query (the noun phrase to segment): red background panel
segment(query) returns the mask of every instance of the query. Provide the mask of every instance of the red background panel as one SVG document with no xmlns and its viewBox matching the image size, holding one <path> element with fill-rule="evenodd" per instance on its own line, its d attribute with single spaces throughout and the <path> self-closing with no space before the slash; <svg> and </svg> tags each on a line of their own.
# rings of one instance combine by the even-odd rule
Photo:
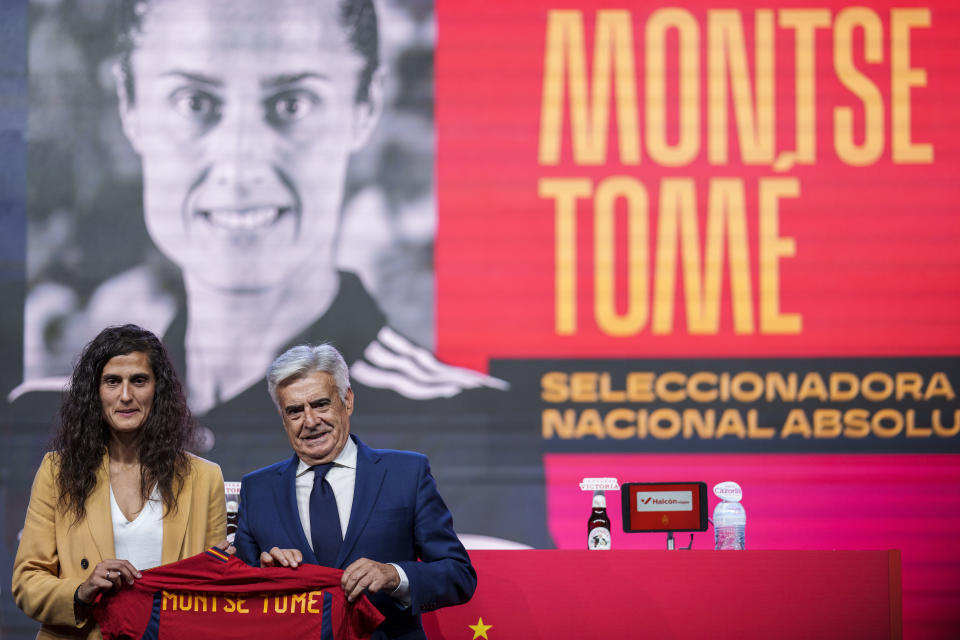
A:
<svg viewBox="0 0 960 640">
<path fill-rule="evenodd" d="M 830 28 L 816 31 L 816 161 L 778 173 L 769 166 L 744 166 L 738 157 L 732 111 L 729 164 L 714 166 L 706 163 L 706 109 L 702 103 L 701 153 L 689 166 L 669 168 L 654 164 L 643 148 L 644 26 L 651 12 L 662 6 L 678 6 L 693 15 L 700 26 L 701 101 L 706 101 L 707 65 L 705 48 L 708 2 L 650 3 L 631 8 L 641 132 L 641 165 L 621 166 L 614 141 L 609 147 L 607 164 L 597 167 L 576 166 L 570 157 L 569 108 L 564 109 L 565 134 L 561 164 L 541 167 L 537 160 L 547 16 L 550 9 L 579 9 L 583 14 L 588 74 L 592 68 L 594 19 L 598 6 L 588 2 L 451 2 L 438 3 L 437 98 L 436 102 L 438 198 L 437 273 L 437 345 L 443 358 L 482 369 L 490 357 L 558 356 L 921 355 L 960 354 L 960 251 L 960 223 L 954 212 L 960 191 L 960 150 L 953 112 L 960 90 L 957 56 L 945 55 L 960 29 L 960 18 L 950 2 L 924 3 L 931 11 L 931 27 L 912 30 L 910 66 L 926 70 L 926 86 L 911 89 L 912 141 L 934 145 L 933 164 L 894 164 L 891 156 L 890 9 L 903 3 L 870 3 L 883 25 L 883 60 L 873 65 L 863 61 L 862 36 L 854 37 L 855 63 L 884 95 L 885 149 L 877 163 L 861 168 L 841 163 L 833 149 L 833 114 L 836 107 L 851 106 L 862 131 L 862 103 L 836 79 Z M 741 177 L 746 187 L 753 297 L 757 298 L 756 180 L 761 177 L 785 177 L 799 180 L 800 197 L 781 201 L 780 234 L 796 240 L 796 256 L 780 259 L 781 310 L 804 317 L 800 335 L 734 334 L 729 305 L 730 276 L 724 275 L 721 325 L 717 334 L 690 336 L 683 323 L 682 277 L 678 277 L 676 326 L 670 335 L 651 335 L 648 325 L 634 336 L 612 337 L 599 330 L 593 317 L 592 201 L 581 200 L 578 212 L 578 333 L 559 337 L 554 330 L 554 203 L 537 195 L 540 178 L 587 177 L 597 181 L 616 175 L 630 175 L 644 182 L 650 199 L 650 237 L 655 239 L 659 185 L 664 177 L 692 177 L 697 183 L 702 235 L 708 181 L 715 177 Z M 775 26 L 777 152 L 794 149 L 794 31 Z M 753 58 L 753 10 L 768 6 L 758 2 L 740 2 L 748 57 Z M 627 249 L 620 219 L 617 256 L 623 264 Z M 828 2 L 814 5 L 830 9 L 832 19 L 847 4 Z M 621 310 L 626 272 L 618 270 Z"/>
</svg>

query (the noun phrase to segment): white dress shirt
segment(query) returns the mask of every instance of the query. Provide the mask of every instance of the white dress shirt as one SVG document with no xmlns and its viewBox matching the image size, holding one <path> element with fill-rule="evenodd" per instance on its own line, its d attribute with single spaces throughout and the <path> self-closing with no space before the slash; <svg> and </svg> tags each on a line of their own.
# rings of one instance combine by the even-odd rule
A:
<svg viewBox="0 0 960 640">
<path fill-rule="evenodd" d="M 358 449 L 354 441 L 348 437 L 346 444 L 334 461 L 334 466 L 329 469 L 325 478 L 334 492 L 340 523 L 341 538 L 345 539 L 350 518 L 355 487 Z M 301 524 L 308 543 L 312 546 L 312 535 L 310 523 L 310 498 L 314 483 L 314 473 L 311 466 L 299 459 L 295 485 L 298 510 Z M 388 563 L 396 568 L 400 577 L 400 584 L 390 595 L 409 606 L 409 581 L 403 569 L 394 563 Z"/>
</svg>

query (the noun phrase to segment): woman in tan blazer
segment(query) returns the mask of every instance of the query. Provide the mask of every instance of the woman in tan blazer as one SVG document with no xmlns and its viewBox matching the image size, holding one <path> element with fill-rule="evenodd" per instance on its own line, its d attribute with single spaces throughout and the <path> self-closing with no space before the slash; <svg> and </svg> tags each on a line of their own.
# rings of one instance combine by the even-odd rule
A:
<svg viewBox="0 0 960 640">
<path fill-rule="evenodd" d="M 21 609 L 42 624 L 38 638 L 101 638 L 89 610 L 98 596 L 109 597 L 111 591 L 140 577 L 138 570 L 187 558 L 226 540 L 226 516 L 222 473 L 217 465 L 186 452 L 194 436 L 195 425 L 184 400 L 179 381 L 160 341 L 151 333 L 132 325 L 107 328 L 84 348 L 61 407 L 61 423 L 52 451 L 45 456 L 35 479 L 13 572 L 13 596 Z M 127 557 L 117 558 L 114 531 L 123 536 L 121 547 L 142 563 L 139 567 Z"/>
</svg>

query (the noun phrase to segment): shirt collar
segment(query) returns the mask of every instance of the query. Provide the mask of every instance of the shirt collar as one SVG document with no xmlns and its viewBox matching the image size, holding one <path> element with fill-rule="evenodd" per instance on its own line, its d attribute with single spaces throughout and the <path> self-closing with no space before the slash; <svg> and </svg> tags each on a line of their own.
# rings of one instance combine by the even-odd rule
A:
<svg viewBox="0 0 960 640">
<path fill-rule="evenodd" d="M 357 446 L 351 437 L 348 437 L 343 449 L 333 462 L 336 466 L 348 467 L 352 469 L 356 469 L 357 463 L 358 450 Z M 302 459 L 298 459 L 298 465 L 296 475 L 298 478 L 311 469 L 312 466 L 305 463 Z"/>
</svg>

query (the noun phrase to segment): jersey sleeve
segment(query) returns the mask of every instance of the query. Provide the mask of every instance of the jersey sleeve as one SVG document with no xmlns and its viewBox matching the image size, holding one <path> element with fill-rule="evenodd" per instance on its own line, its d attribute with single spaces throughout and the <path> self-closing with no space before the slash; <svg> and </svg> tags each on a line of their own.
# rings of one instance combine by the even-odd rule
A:
<svg viewBox="0 0 960 640">
<path fill-rule="evenodd" d="M 153 601 L 151 595 L 143 590 L 132 588 L 127 588 L 114 593 L 101 596 L 93 606 L 93 614 L 98 624 L 104 640 L 115 640 L 131 638 L 137 639 L 142 638 L 149 622 Z"/>
</svg>

